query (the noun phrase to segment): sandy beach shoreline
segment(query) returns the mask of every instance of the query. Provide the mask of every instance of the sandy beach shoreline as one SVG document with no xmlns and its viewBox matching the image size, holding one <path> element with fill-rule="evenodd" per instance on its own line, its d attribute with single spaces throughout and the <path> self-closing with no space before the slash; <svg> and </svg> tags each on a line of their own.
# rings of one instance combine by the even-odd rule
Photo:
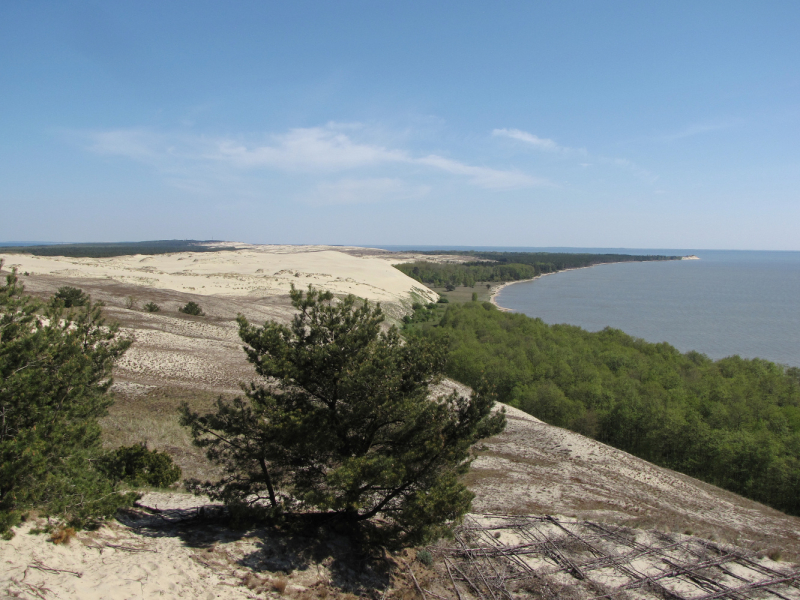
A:
<svg viewBox="0 0 800 600">
<path fill-rule="evenodd" d="M 551 275 L 600 266 L 608 264 L 618 264 L 616 263 L 600 263 L 602 264 L 592 265 L 585 267 L 580 267 L 560 270 L 555 272 L 543 273 L 533 278 L 521 280 L 502 283 L 492 287 L 490 291 L 490 302 L 496 306 L 500 310 L 504 312 L 514 312 L 512 309 L 501 306 L 497 301 L 497 297 L 504 288 L 511 285 L 520 283 L 531 282 L 546 276 Z M 643 262 L 641 261 L 631 261 L 634 262 Z"/>
<path fill-rule="evenodd" d="M 497 297 L 504 288 L 510 285 L 534 281 L 545 276 L 563 273 L 573 271 L 592 268 L 607 265 L 634 262 L 640 263 L 643 262 L 654 262 L 652 261 L 616 261 L 618 262 L 600 263 L 583 267 L 578 267 L 565 269 L 547 273 L 543 273 L 533 278 L 521 280 L 502 283 L 492 287 L 490 291 L 490 302 L 496 306 L 500 310 L 506 312 L 514 312 L 513 310 L 502 306 L 497 302 Z M 700 260 L 696 255 L 690 255 L 679 258 L 681 260 Z"/>
</svg>

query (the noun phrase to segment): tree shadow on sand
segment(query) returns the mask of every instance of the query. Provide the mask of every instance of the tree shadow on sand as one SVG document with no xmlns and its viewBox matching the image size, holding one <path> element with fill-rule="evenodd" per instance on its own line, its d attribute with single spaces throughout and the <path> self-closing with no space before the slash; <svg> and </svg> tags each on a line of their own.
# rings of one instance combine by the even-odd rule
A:
<svg viewBox="0 0 800 600">
<path fill-rule="evenodd" d="M 185 546 L 194 550 L 193 558 L 210 568 L 229 572 L 246 570 L 246 574 L 240 577 L 243 585 L 255 591 L 283 591 L 286 586 L 296 584 L 304 588 L 326 588 L 333 592 L 379 597 L 390 585 L 394 562 L 376 541 L 374 526 L 354 527 L 328 515 L 312 514 L 286 515 L 249 524 L 240 519 L 232 519 L 225 507 L 217 504 L 189 508 L 157 509 L 141 505 L 118 512 L 118 520 L 141 536 L 152 538 L 178 538 Z"/>
</svg>

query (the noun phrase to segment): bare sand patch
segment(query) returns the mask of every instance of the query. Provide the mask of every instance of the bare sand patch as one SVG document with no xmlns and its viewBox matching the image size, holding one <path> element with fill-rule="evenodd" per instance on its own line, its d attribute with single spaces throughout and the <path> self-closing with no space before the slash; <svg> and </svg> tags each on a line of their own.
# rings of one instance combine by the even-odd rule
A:
<svg viewBox="0 0 800 600">
<path fill-rule="evenodd" d="M 339 294 L 352 294 L 372 301 L 391 302 L 409 302 L 413 294 L 428 302 L 437 300 L 436 294 L 391 266 L 391 262 L 374 254 L 347 253 L 338 248 L 317 246 L 268 246 L 239 244 L 240 250 L 219 252 L 187 252 L 158 255 L 137 255 L 106 258 L 73 258 L 12 254 L 0 255 L 8 267 L 16 266 L 21 272 L 75 279 L 107 279 L 130 286 L 170 290 L 200 295 L 247 296 L 287 295 L 292 285 L 302 289 L 310 285 Z"/>
</svg>

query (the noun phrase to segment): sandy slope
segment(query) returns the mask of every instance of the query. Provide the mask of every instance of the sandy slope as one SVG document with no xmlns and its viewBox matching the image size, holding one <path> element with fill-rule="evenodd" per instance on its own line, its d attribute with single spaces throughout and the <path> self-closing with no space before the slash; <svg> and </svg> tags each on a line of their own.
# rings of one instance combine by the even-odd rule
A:
<svg viewBox="0 0 800 600">
<path fill-rule="evenodd" d="M 662 468 L 576 433 L 546 424 L 519 410 L 507 406 L 507 426 L 505 432 L 483 444 L 469 476 L 470 486 L 477 495 L 472 508 L 479 513 L 554 514 L 678 532 L 688 531 L 757 550 L 781 550 L 785 558 L 800 559 L 800 518 L 793 517 L 671 470 Z"/>
<path fill-rule="evenodd" d="M 201 295 L 246 296 L 270 296 L 287 294 L 292 285 L 303 289 L 309 284 L 340 294 L 351 294 L 374 301 L 391 302 L 408 302 L 413 291 L 426 301 L 436 301 L 437 295 L 391 266 L 391 261 L 381 257 L 389 253 L 366 254 L 357 252 L 346 253 L 347 249 L 319 246 L 303 246 L 249 245 L 239 244 L 240 250 L 216 252 L 187 252 L 150 256 L 138 255 L 96 259 L 90 258 L 47 257 L 18 254 L 0 255 L 8 267 L 17 266 L 20 272 L 31 272 L 41 275 L 80 279 L 105 279 L 132 286 L 176 291 Z"/>
</svg>

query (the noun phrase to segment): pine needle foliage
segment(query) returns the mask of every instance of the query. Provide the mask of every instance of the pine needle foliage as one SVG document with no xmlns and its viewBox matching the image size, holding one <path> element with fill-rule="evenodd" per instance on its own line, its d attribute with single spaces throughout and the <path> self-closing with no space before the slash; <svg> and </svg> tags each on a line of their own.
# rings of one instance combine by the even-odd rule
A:
<svg viewBox="0 0 800 600">
<path fill-rule="evenodd" d="M 179 466 L 175 465 L 170 455 L 166 453 L 148 449 L 145 443 L 120 447 L 107 453 L 100 461 L 99 467 L 115 483 L 124 482 L 130 486 L 146 486 L 160 488 L 165 488 L 177 482 L 181 477 L 182 472 Z"/>
<path fill-rule="evenodd" d="M 441 535 L 468 510 L 473 496 L 459 479 L 469 470 L 471 444 L 501 431 L 505 423 L 504 412 L 492 413 L 495 398 L 487 392 L 431 398 L 430 386 L 440 381 L 445 364 L 446 346 L 423 339 L 403 341 L 395 327 L 384 330 L 382 309 L 350 296 L 342 300 L 310 287 L 306 293 L 293 289 L 290 296 L 298 312 L 289 327 L 269 321 L 260 328 L 239 317 L 240 334 L 249 360 L 268 383 L 245 386 L 245 396 L 230 403 L 219 399 L 216 413 L 200 415 L 182 407 L 182 423 L 191 427 L 196 445 L 206 448 L 209 458 L 224 465 L 226 476 L 217 483 L 196 484 L 196 488 L 232 504 L 267 504 L 282 510 L 317 510 L 353 523 L 381 517 L 385 535 L 402 544 L 420 543 Z"/>
<path fill-rule="evenodd" d="M 13 270 L 0 289 L 0 533 L 6 536 L 24 513 L 33 509 L 76 525 L 111 514 L 131 498 L 117 493 L 112 483 L 96 466 L 102 452 L 98 418 L 104 415 L 112 400 L 109 394 L 112 367 L 131 343 L 117 337 L 117 326 L 104 324 L 99 303 L 94 304 L 87 298 L 85 304 L 66 311 L 63 300 L 55 300 L 45 305 L 25 293 Z"/>
<path fill-rule="evenodd" d="M 63 304 L 64 308 L 70 308 L 82 306 L 85 306 L 89 300 L 88 295 L 79 288 L 68 286 L 63 286 L 59 288 L 54 296 L 54 301 L 59 301 Z"/>
<path fill-rule="evenodd" d="M 189 301 L 185 306 L 178 308 L 179 312 L 190 315 L 195 316 L 204 316 L 204 313 L 199 305 L 193 301 Z"/>
</svg>

